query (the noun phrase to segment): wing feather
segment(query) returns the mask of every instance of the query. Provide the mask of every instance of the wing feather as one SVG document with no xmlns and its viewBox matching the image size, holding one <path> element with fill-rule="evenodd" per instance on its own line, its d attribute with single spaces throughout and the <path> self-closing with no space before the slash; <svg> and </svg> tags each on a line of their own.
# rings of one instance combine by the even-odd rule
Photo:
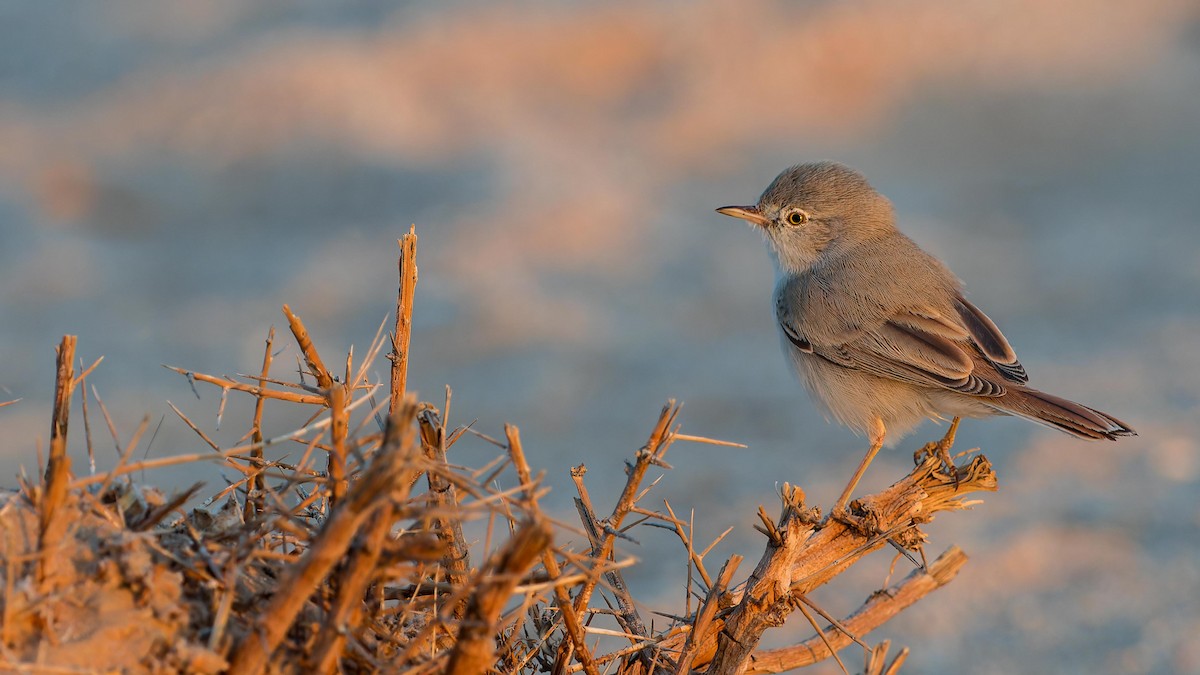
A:
<svg viewBox="0 0 1200 675">
<path fill-rule="evenodd" d="M 1029 378 L 1013 349 L 994 322 L 975 306 L 960 295 L 955 300 L 955 307 L 964 326 L 969 332 L 972 340 L 977 346 L 984 357 L 1008 380 L 1021 384 L 1027 383 Z"/>
<path fill-rule="evenodd" d="M 984 397 L 1003 396 L 1007 390 L 999 381 L 1005 378 L 994 368 L 980 367 L 986 360 L 966 329 L 932 312 L 900 312 L 876 328 L 862 331 L 844 344 L 814 345 L 786 324 L 781 324 L 784 334 L 801 351 L 813 354 L 840 366 L 862 370 L 878 376 L 926 387 L 942 388 L 966 394 Z"/>
</svg>

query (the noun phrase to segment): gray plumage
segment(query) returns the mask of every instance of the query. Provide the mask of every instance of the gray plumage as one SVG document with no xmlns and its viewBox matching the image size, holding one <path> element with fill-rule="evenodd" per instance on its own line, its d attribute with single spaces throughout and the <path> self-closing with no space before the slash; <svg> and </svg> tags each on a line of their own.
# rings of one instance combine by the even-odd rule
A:
<svg viewBox="0 0 1200 675">
<path fill-rule="evenodd" d="M 754 206 L 718 208 L 719 212 L 749 221 L 763 230 L 780 274 L 775 291 L 776 314 L 786 355 L 816 400 L 839 422 L 869 435 L 873 442 L 894 441 L 926 418 L 1015 415 L 1088 439 L 1114 439 L 1136 433 L 1129 426 L 1109 414 L 1029 388 L 1027 375 L 1005 337 L 991 320 L 964 297 L 962 284 L 944 265 L 895 228 L 892 205 L 857 172 L 834 162 L 797 165 L 779 174 Z"/>
</svg>

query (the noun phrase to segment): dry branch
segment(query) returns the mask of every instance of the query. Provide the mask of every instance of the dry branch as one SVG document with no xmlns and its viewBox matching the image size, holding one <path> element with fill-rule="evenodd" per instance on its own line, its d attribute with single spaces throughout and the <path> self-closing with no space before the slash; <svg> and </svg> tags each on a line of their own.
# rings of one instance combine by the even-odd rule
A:
<svg viewBox="0 0 1200 675">
<path fill-rule="evenodd" d="M 854 613 L 841 622 L 847 632 L 854 635 L 865 635 L 930 593 L 953 580 L 968 558 L 959 548 L 951 547 L 929 566 L 928 570 L 916 569 L 901 583 L 876 593 Z M 813 639 L 799 645 L 756 652 L 750 656 L 749 665 L 743 672 L 750 673 L 776 673 L 811 665 L 830 656 L 829 646 L 818 639 Z M 824 630 L 837 650 L 854 642 L 850 635 L 831 626 Z"/>
<path fill-rule="evenodd" d="M 75 385 L 73 365 L 77 337 L 66 334 L 57 350 L 55 395 L 49 447 L 50 451 L 45 471 L 40 501 L 40 545 L 39 580 L 45 590 L 53 588 L 62 560 L 55 550 L 64 537 L 69 522 L 63 511 L 70 478 L 71 461 L 66 451 L 71 393 Z"/>
<path fill-rule="evenodd" d="M 724 594 L 726 593 L 733 575 L 742 561 L 742 556 L 734 555 L 724 564 L 719 573 L 717 581 L 710 589 L 691 626 L 691 630 L 687 633 L 684 646 L 677 660 L 676 673 L 683 675 L 690 672 L 696 657 L 696 646 L 712 637 L 713 621 Z"/>
<path fill-rule="evenodd" d="M 225 378 L 190 371 L 177 367 L 163 365 L 168 369 L 181 374 L 189 379 L 209 383 L 226 389 L 246 392 L 258 397 L 309 405 L 325 405 L 325 397 L 311 394 L 301 394 L 292 392 L 268 389 L 262 386 L 253 386 Z"/>
<path fill-rule="evenodd" d="M 744 583 L 734 581 L 743 556 L 732 555 L 713 577 L 704 561 L 728 529 L 701 551 L 694 517 L 682 520 L 668 503 L 663 514 L 640 504 L 658 481 L 645 482 L 651 466 L 670 469 L 663 456 L 675 441 L 732 444 L 678 433 L 679 405 L 664 406 L 645 445 L 637 451 L 608 517 L 599 516 L 581 465 L 573 474 L 582 529 L 549 518 L 538 502 L 548 490 L 530 468 L 516 426 L 505 425 L 505 444 L 467 426 L 448 434 L 449 392 L 442 412 L 406 393 L 416 274 L 416 231 L 402 238 L 388 401 L 375 402 L 370 363 L 384 347 L 383 324 L 355 372 L 352 352 L 346 355 L 343 381 L 333 379 L 299 317 L 283 307 L 306 364 L 297 383 L 271 378 L 273 331 L 268 337 L 262 365 L 252 384 L 175 368 L 192 382 L 210 383 L 222 389 L 221 416 L 228 390 L 254 396 L 252 429 L 238 441 L 218 443 L 174 405 L 170 406 L 206 447 L 204 452 L 129 462 L 150 421 L 147 416 L 124 447 L 103 400 L 95 396 L 121 458 L 112 471 L 72 481 L 65 451 L 70 391 L 95 365 L 73 376 L 74 339 L 65 336 L 60 351 L 49 460 L 41 484 L 23 483 L 23 498 L 0 499 L 0 532 L 33 534 L 29 537 L 4 535 L 3 668 L 130 670 L 129 662 L 99 660 L 77 625 L 102 626 L 101 637 L 161 671 L 206 673 L 539 672 L 600 674 L 779 672 L 815 663 L 856 642 L 865 648 L 868 675 L 895 675 L 908 651 L 887 662 L 887 643 L 868 650 L 861 638 L 956 576 L 967 557 L 955 547 L 839 620 L 812 602 L 809 595 L 867 555 L 886 546 L 922 551 L 921 526 L 941 511 L 965 508 L 970 492 L 995 489 L 995 477 L 982 455 L 947 475 L 938 457 L 930 456 L 889 489 L 853 502 L 853 519 L 823 521 L 798 488 L 784 484 L 778 518 L 759 507 L 757 528 L 767 537 L 760 560 Z M 636 562 L 623 550 L 638 538 L 665 530 L 682 544 L 681 563 L 689 570 L 683 605 L 661 625 L 645 625 L 635 589 L 628 587 L 620 571 Z M 183 507 L 193 490 L 169 497 L 119 477 L 153 468 L 216 459 L 243 473 L 207 501 L 227 500 L 217 513 Z M 507 453 L 474 469 L 449 464 L 446 451 L 469 431 Z M 304 407 L 308 422 L 291 432 L 267 435 L 263 410 L 266 399 Z M 787 648 L 758 650 L 761 638 L 798 610 L 812 625 Z M 558 531 L 587 534 L 579 550 L 553 544 Z M 463 524 L 475 518 L 488 528 L 482 542 L 465 539 Z M 267 456 L 283 444 L 303 448 L 300 458 Z M 385 406 L 390 410 L 383 433 L 366 428 Z M 100 617 L 80 614 L 88 607 L 132 608 Z M 316 465 L 319 450 L 330 453 L 324 473 Z M 471 558 L 487 563 L 472 571 Z"/>
<path fill-rule="evenodd" d="M 260 468 L 263 457 L 263 449 L 261 445 L 263 440 L 262 427 L 262 421 L 266 397 L 259 395 L 256 399 L 254 413 L 249 438 L 253 443 L 258 444 L 251 452 L 252 457 Z M 265 478 L 260 470 L 252 479 L 248 492 L 246 502 L 246 518 L 249 519 L 260 515 L 264 512 L 263 494 L 265 490 Z M 273 352 L 275 329 L 271 325 L 265 342 L 264 355 L 260 371 L 259 382 L 264 382 L 268 379 L 274 356 Z"/>
<path fill-rule="evenodd" d="M 469 567 L 469 550 L 462 531 L 461 516 L 458 512 L 459 502 L 457 490 L 442 472 L 431 471 L 426 474 L 432 511 L 435 515 L 431 524 L 438 537 L 446 546 L 446 555 L 442 562 L 447 581 L 454 587 L 462 587 L 468 583 Z M 425 406 L 418 414 L 417 418 L 422 442 L 422 451 L 432 466 L 447 464 L 445 426 L 433 406 Z M 460 603 L 452 609 L 454 618 L 461 618 L 466 603 Z"/>
<path fill-rule="evenodd" d="M 932 520 L 935 513 L 969 507 L 966 496 L 975 491 L 996 490 L 995 476 L 986 458 L 977 455 L 967 466 L 957 468 L 957 489 L 954 478 L 941 474 L 941 460 L 929 456 L 903 479 L 877 495 L 863 498 L 852 503 L 867 531 L 831 519 L 821 524 L 814 509 L 806 509 L 800 489 L 785 485 L 783 492 L 783 514 L 777 524 L 767 521 L 768 547 L 742 592 L 729 598 L 737 606 L 717 622 L 716 637 L 703 641 L 697 649 L 696 667 L 710 663 L 709 673 L 740 672 L 751 659 L 754 649 L 766 628 L 781 625 L 794 606 L 795 599 L 807 595 L 892 539 L 912 548 L 920 545 L 925 537 L 915 526 Z M 856 635 L 861 637 L 908 604 L 869 603 L 850 619 L 840 622 Z M 913 585 L 920 593 L 909 604 L 948 581 L 966 559 L 954 548 L 943 557 L 951 559 L 940 568 L 941 576 L 931 577 L 936 583 Z M 687 638 L 678 636 L 663 643 L 663 649 L 680 648 Z M 818 649 L 805 646 L 806 653 L 819 653 Z M 634 668 L 626 672 L 642 672 Z"/>
<path fill-rule="evenodd" d="M 378 565 L 395 522 L 396 510 L 394 503 L 389 499 L 372 514 L 353 545 L 348 559 L 341 564 L 334 588 L 336 594 L 330 610 L 330 618 L 326 630 L 322 631 L 313 650 L 313 672 L 335 672 L 338 660 L 342 657 L 348 635 L 357 631 L 362 623 L 364 611 L 364 597 L 370 585 L 375 582 L 379 573 Z"/>
<path fill-rule="evenodd" d="M 477 574 L 478 578 L 459 631 L 454 649 L 446 672 L 450 675 L 464 675 L 487 672 L 494 664 L 494 628 L 501 611 L 523 576 L 550 545 L 553 537 L 550 527 L 544 521 L 528 520 L 519 526 L 505 547 Z"/>
<path fill-rule="evenodd" d="M 281 591 L 275 595 L 265 609 L 255 631 L 243 639 L 231 658 L 229 673 L 233 675 L 257 673 L 261 671 L 311 594 L 345 553 L 365 516 L 391 500 L 404 501 L 411 479 L 406 474 L 416 473 L 412 426 L 416 411 L 415 402 L 402 407 L 390 420 L 385 443 L 377 454 L 374 465 L 354 486 L 344 501 L 338 504 L 304 556 L 289 569 L 288 576 L 280 584 Z"/>
<path fill-rule="evenodd" d="M 615 618 L 634 644 L 645 640 L 648 632 L 639 615 L 627 585 L 619 570 L 613 569 L 603 573 L 608 589 L 612 592 L 617 604 Z M 590 553 L 594 558 L 603 559 L 600 554 L 604 546 L 603 532 L 604 526 L 595 515 L 589 494 L 583 482 L 583 477 L 586 471 L 582 465 L 572 470 L 571 474 L 580 496 L 575 499 L 576 507 L 592 548 Z"/>
<path fill-rule="evenodd" d="M 655 464 L 662 465 L 665 453 L 673 440 L 669 432 L 669 428 L 673 425 L 680 409 L 672 399 L 662 410 L 658 421 L 647 442 L 637 453 L 635 463 L 628 469 L 628 477 L 624 488 L 612 513 L 604 524 L 605 534 L 598 547 L 593 547 L 591 557 L 602 562 L 611 556 L 616 534 L 625 516 L 632 510 L 641 482 L 650 466 Z M 588 604 L 597 581 L 593 579 L 586 583 L 575 598 L 575 611 L 582 611 Z"/>
<path fill-rule="evenodd" d="M 329 503 L 331 508 L 342 499 L 347 489 L 346 472 L 346 438 L 348 431 L 349 415 L 346 409 L 346 399 L 347 393 L 344 387 L 335 383 L 328 389 L 328 396 L 331 423 L 330 428 L 331 446 L 327 456 L 327 467 L 326 471 L 330 481 Z"/>
<path fill-rule="evenodd" d="M 414 227 L 398 241 L 401 251 L 398 264 L 400 285 L 397 300 L 395 328 L 392 337 L 392 350 L 388 357 L 392 361 L 390 410 L 394 410 L 405 395 L 410 345 L 413 303 L 418 274 L 416 262 L 416 248 L 418 239 Z"/>
<path fill-rule="evenodd" d="M 586 642 L 581 622 L 567 591 L 562 585 L 554 584 L 555 601 L 565 627 L 569 643 L 579 661 L 582 670 L 589 675 L 598 675 L 598 670 Z M 520 438 L 519 430 L 515 425 L 507 424 L 505 429 L 509 453 L 521 484 L 525 486 L 526 508 L 534 514 L 541 514 L 533 486 L 533 481 Z M 543 566 L 550 582 L 560 579 L 561 570 L 553 552 L 548 550 L 543 553 Z M 561 669 L 556 666 L 556 673 Z"/>
<path fill-rule="evenodd" d="M 289 323 L 290 328 L 304 357 L 312 375 L 316 378 L 318 385 L 321 389 L 329 389 L 333 383 L 333 379 L 316 350 L 313 342 L 302 322 L 291 310 L 289 306 L 284 304 L 282 310 Z"/>
<path fill-rule="evenodd" d="M 888 662 L 886 658 L 890 647 L 890 640 L 885 640 L 873 648 L 867 657 L 863 675 L 896 675 L 910 653 L 908 648 L 902 648 L 892 661 Z"/>
</svg>

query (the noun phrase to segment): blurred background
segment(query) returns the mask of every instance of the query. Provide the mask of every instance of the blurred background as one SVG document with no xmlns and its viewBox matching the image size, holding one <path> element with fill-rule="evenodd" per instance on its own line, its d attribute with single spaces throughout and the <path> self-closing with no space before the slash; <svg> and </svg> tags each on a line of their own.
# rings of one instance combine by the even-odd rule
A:
<svg viewBox="0 0 1200 675">
<path fill-rule="evenodd" d="M 1011 0 L 623 2 L 425 3 L 82 1 L 0 5 L 0 400 L 24 399 L 0 411 L 0 484 L 11 486 L 48 436 L 55 345 L 63 333 L 78 334 L 82 359 L 106 358 L 92 377 L 124 439 L 149 415 L 153 457 L 204 449 L 168 409 L 169 398 L 227 445 L 247 430 L 246 400 L 232 399 L 219 433 L 214 428 L 219 394 L 160 368 L 165 363 L 214 374 L 257 371 L 266 333 L 285 301 L 302 316 L 328 363 L 354 344 L 360 355 L 395 303 L 397 239 L 414 222 L 421 240 L 410 385 L 438 405 L 452 386 L 451 421 L 501 438 L 503 421 L 519 423 L 532 464 L 546 469 L 550 506 L 574 521 L 569 467 L 584 462 L 598 509 L 612 509 L 625 459 L 643 442 L 667 397 L 684 400 L 683 431 L 746 443 L 747 450 L 678 444 L 668 457 L 675 467 L 645 503 L 694 511 L 701 541 L 735 528 L 709 558 L 746 554 L 745 578 L 764 543 L 752 528 L 757 503 L 776 513 L 778 482 L 798 483 L 822 506 L 831 503 L 861 457 L 866 441 L 823 419 L 783 365 L 771 312 L 772 271 L 759 235 L 712 209 L 752 201 L 784 166 L 831 158 L 859 168 L 895 203 L 903 230 L 961 275 L 971 299 L 1001 325 L 1039 387 L 1118 415 L 1142 434 L 1120 443 L 1085 443 L 1015 419 L 964 422 L 958 448 L 980 447 L 996 465 L 1002 486 L 971 514 L 949 514 L 930 527 L 930 557 L 956 542 L 973 557 L 958 579 L 873 635 L 913 646 L 907 669 L 917 673 L 1200 673 L 1200 423 L 1200 2 L 1177 0 L 1109 2 Z M 685 561 L 674 535 L 647 529 L 624 550 L 647 561 L 628 580 L 652 610 L 681 611 Z M 912 450 L 943 432 L 930 423 L 877 459 L 860 490 L 880 489 L 908 471 Z M 844 615 L 884 581 L 886 553 L 816 599 Z M 470 437 L 454 449 L 451 460 L 479 466 L 497 449 Z M 220 487 L 215 467 L 191 468 L 144 477 L 170 487 L 201 474 Z M 112 466 L 116 453 L 92 410 L 99 465 Z M 267 423 L 278 433 L 303 420 L 268 404 Z M 775 632 L 774 645 L 809 636 L 800 619 Z M 77 471 L 86 472 L 79 417 L 71 424 Z M 288 345 L 274 372 L 294 375 L 297 350 Z"/>
</svg>

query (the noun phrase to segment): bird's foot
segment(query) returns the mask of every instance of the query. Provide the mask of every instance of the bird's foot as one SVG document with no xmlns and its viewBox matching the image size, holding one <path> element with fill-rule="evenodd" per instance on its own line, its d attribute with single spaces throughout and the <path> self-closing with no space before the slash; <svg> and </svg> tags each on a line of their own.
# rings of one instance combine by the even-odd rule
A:
<svg viewBox="0 0 1200 675">
<path fill-rule="evenodd" d="M 949 453 L 955 441 L 956 432 L 961 418 L 955 417 L 944 437 L 938 441 L 928 443 L 914 453 L 914 462 L 919 465 L 929 457 L 933 456 L 939 459 L 945 474 L 952 478 L 956 490 L 958 489 L 960 481 L 958 469 Z"/>
<path fill-rule="evenodd" d="M 958 472 L 950 454 L 950 448 L 940 442 L 929 442 L 915 452 L 913 456 L 914 464 L 919 465 L 926 461 L 929 457 L 934 457 L 938 459 L 941 465 L 941 470 L 948 475 L 954 475 Z"/>
</svg>

